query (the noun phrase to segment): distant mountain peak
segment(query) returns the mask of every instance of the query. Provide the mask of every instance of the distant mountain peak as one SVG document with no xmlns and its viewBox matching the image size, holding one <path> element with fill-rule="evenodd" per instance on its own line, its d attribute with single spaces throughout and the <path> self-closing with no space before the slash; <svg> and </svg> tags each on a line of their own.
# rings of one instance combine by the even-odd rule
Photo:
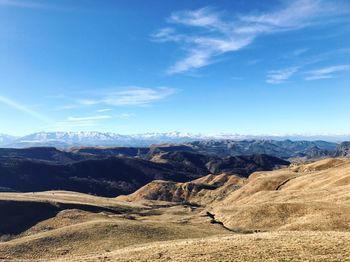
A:
<svg viewBox="0 0 350 262">
<path fill-rule="evenodd" d="M 208 140 L 215 141 L 221 141 L 225 140 L 229 141 L 246 140 L 255 140 L 260 142 L 258 143 L 265 143 L 273 140 L 286 141 L 286 143 L 298 140 L 298 141 L 305 140 L 309 141 L 316 140 L 334 141 L 339 142 L 346 140 L 350 140 L 350 135 L 334 136 L 272 136 L 244 135 L 223 133 L 208 135 L 200 134 L 196 134 L 185 132 L 174 131 L 168 132 L 152 132 L 126 135 L 109 132 L 87 131 L 82 131 L 74 132 L 70 131 L 66 132 L 62 131 L 52 132 L 45 132 L 43 131 L 20 137 L 16 137 L 4 134 L 0 135 L 0 147 L 14 147 L 51 146 L 61 148 L 65 148 L 75 146 L 131 146 L 136 147 L 145 146 L 149 146 L 153 144 L 172 143 L 184 143 L 196 141 L 204 141 Z"/>
</svg>

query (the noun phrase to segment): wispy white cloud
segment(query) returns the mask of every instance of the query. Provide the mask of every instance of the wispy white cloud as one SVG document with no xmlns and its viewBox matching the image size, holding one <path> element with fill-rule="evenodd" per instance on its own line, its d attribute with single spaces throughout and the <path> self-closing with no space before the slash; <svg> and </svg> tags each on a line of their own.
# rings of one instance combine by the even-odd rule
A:
<svg viewBox="0 0 350 262">
<path fill-rule="evenodd" d="M 289 78 L 293 76 L 299 69 L 298 67 L 288 67 L 290 68 L 286 68 L 278 70 L 272 70 L 267 73 L 267 76 L 266 83 L 273 84 L 279 84 L 287 82 Z"/>
<path fill-rule="evenodd" d="M 333 15 L 339 12 L 335 5 L 332 5 L 321 0 L 297 0 L 293 1 L 289 1 L 287 5 L 280 9 L 272 12 L 256 15 L 242 15 L 240 19 L 248 24 L 237 28 L 241 32 L 266 33 L 281 31 L 293 30 L 305 27 L 317 22 L 315 19 L 325 16 Z"/>
<path fill-rule="evenodd" d="M 80 122 L 78 121 L 83 121 L 100 120 L 113 118 L 111 116 L 107 115 L 99 115 L 97 116 L 78 117 L 68 117 L 67 121 L 73 121 Z"/>
<path fill-rule="evenodd" d="M 66 105 L 59 106 L 54 109 L 56 111 L 68 110 L 75 109 L 81 106 L 77 104 L 68 104 Z"/>
<path fill-rule="evenodd" d="M 173 27 L 166 27 L 161 29 L 152 36 L 153 40 L 161 42 L 174 42 L 179 44 L 181 48 L 185 50 L 187 54 L 181 59 L 174 63 L 166 72 L 172 74 L 184 72 L 206 66 L 214 62 L 214 58 L 223 54 L 240 50 L 251 44 L 258 36 L 274 33 L 300 29 L 306 27 L 324 22 L 325 18 L 330 17 L 334 17 L 338 14 L 342 14 L 345 12 L 337 4 L 320 0 L 297 0 L 295 1 L 288 1 L 286 5 L 277 10 L 268 13 L 248 15 L 225 16 L 225 13 L 214 10 L 207 7 L 195 10 L 188 10 L 171 14 L 167 21 Z M 190 27 L 191 31 L 184 31 L 181 33 L 177 32 L 182 29 L 181 26 Z M 305 51 L 299 50 L 299 53 Z"/>
<path fill-rule="evenodd" d="M 192 69 L 196 69 L 210 64 L 214 62 L 213 58 L 225 53 L 239 50 L 251 43 L 252 39 L 251 37 L 246 37 L 239 39 L 225 39 L 223 38 L 221 39 L 213 37 L 200 37 L 192 39 L 192 43 L 197 47 L 195 48 L 190 48 L 188 51 L 187 57 L 178 61 L 167 70 L 167 73 L 172 74 L 184 72 Z"/>
<path fill-rule="evenodd" d="M 103 115 L 81 116 L 71 116 L 61 121 L 57 121 L 57 122 L 51 124 L 48 128 L 52 130 L 68 130 L 73 128 L 96 127 L 100 126 L 103 122 L 103 121 L 117 119 L 127 119 L 135 116 L 134 114 L 130 113 L 119 113 L 121 114 L 111 115 Z"/>
<path fill-rule="evenodd" d="M 168 97 L 176 92 L 176 90 L 172 88 L 166 87 L 153 88 L 135 87 L 130 87 L 123 90 L 113 91 L 115 90 L 110 90 L 101 94 L 97 94 L 93 97 L 101 97 L 91 99 L 89 98 L 80 100 L 79 103 L 83 105 L 88 106 L 102 104 L 110 106 L 142 106 L 149 105 L 154 102 L 162 100 Z"/>
<path fill-rule="evenodd" d="M 153 40 L 157 41 L 158 42 L 167 42 L 171 41 L 176 42 L 184 39 L 184 36 L 180 34 L 177 33 L 175 29 L 168 27 L 160 29 L 158 32 L 157 32 L 152 35 Z"/>
<path fill-rule="evenodd" d="M 50 129 L 57 130 L 73 128 L 78 127 L 92 127 L 97 126 L 101 123 L 100 122 L 105 120 L 112 119 L 113 117 L 109 115 L 95 115 L 91 116 L 81 116 L 83 117 L 71 116 L 67 117 L 66 119 L 62 121 L 58 121 L 54 123 L 50 126 Z"/>
<path fill-rule="evenodd" d="M 322 61 L 322 56 L 318 56 L 321 58 L 318 60 L 310 59 L 310 61 L 305 62 L 296 66 L 294 66 L 277 70 L 271 70 L 267 72 L 266 79 L 266 83 L 273 84 L 279 84 L 288 82 L 289 79 L 297 73 L 303 74 L 305 77 L 303 79 L 308 81 L 313 80 L 329 79 L 337 77 L 336 73 L 344 71 L 350 71 L 350 64 L 346 64 L 330 66 L 302 72 L 302 69 L 320 61 Z"/>
<path fill-rule="evenodd" d="M 273 84 L 285 83 L 291 77 L 295 74 L 299 72 L 305 76 L 303 80 L 310 80 L 327 79 L 337 77 L 333 73 L 340 71 L 346 71 L 348 65 L 340 65 L 323 68 L 318 69 L 305 72 L 301 72 L 305 67 L 309 67 L 313 65 L 332 58 L 337 57 L 348 55 L 350 54 L 350 49 L 346 48 L 336 49 L 326 52 L 315 55 L 307 56 L 302 59 L 298 59 L 299 61 L 296 66 L 292 66 L 285 68 L 277 70 L 272 70 L 268 71 L 266 78 L 266 82 Z M 298 56 L 310 50 L 306 48 L 300 48 L 302 49 L 297 49 L 283 57 L 285 59 L 291 60 L 293 57 Z"/>
<path fill-rule="evenodd" d="M 168 22 L 171 23 L 186 25 L 187 26 L 202 27 L 214 30 L 223 31 L 229 30 L 227 23 L 223 21 L 218 12 L 213 12 L 209 7 L 206 7 L 195 10 L 188 10 L 179 12 L 175 12 L 168 18 Z"/>
<path fill-rule="evenodd" d="M 338 49 L 332 49 L 332 50 L 321 53 L 307 57 L 302 61 L 302 64 L 305 65 L 310 65 L 314 64 L 331 59 L 332 58 L 338 57 L 338 58 L 350 55 L 350 48 L 342 48 Z"/>
<path fill-rule="evenodd" d="M 100 109 L 96 110 L 96 112 L 101 113 L 111 111 L 113 110 L 109 108 L 102 108 L 104 109 Z"/>
<path fill-rule="evenodd" d="M 16 110 L 20 111 L 37 119 L 45 123 L 52 123 L 52 120 L 40 113 L 31 109 L 25 105 L 6 97 L 2 96 L 0 96 L 0 102 Z"/>
<path fill-rule="evenodd" d="M 163 100 L 176 93 L 177 91 L 176 89 L 168 87 L 148 88 L 142 87 L 132 86 L 130 87 L 118 88 L 99 90 L 101 91 L 86 91 L 79 93 L 79 98 L 76 98 L 77 94 L 72 94 L 69 99 L 70 100 L 67 104 L 58 106 L 52 110 L 57 111 L 70 110 L 89 107 L 95 107 L 96 113 L 105 113 L 113 110 L 113 107 L 130 106 L 149 106 L 156 102 Z M 96 107 L 100 107 L 99 109 Z"/>
<path fill-rule="evenodd" d="M 334 78 L 337 76 L 333 74 L 335 73 L 350 70 L 350 64 L 347 64 L 343 65 L 338 65 L 321 68 L 309 71 L 305 73 L 306 75 L 305 80 L 312 80 L 327 79 Z"/>
<path fill-rule="evenodd" d="M 82 127 L 93 127 L 98 126 L 98 121 L 92 120 L 87 120 L 83 121 L 58 121 L 47 127 L 51 130 L 66 130 L 71 128 Z"/>
</svg>

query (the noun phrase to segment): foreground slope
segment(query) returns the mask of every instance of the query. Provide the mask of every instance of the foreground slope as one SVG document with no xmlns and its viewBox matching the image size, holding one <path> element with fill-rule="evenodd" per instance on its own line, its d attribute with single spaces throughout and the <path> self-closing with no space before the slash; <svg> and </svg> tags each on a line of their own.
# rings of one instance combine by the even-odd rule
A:
<svg viewBox="0 0 350 262">
<path fill-rule="evenodd" d="M 326 159 L 314 163 L 268 172 L 257 172 L 251 175 L 244 186 L 228 195 L 226 199 L 212 206 L 212 212 L 216 214 L 216 218 L 224 223 L 227 227 L 232 228 L 258 229 L 263 230 L 327 230 L 350 231 L 350 159 Z"/>
<path fill-rule="evenodd" d="M 117 199 L 128 201 L 135 201 L 143 199 L 150 200 L 158 200 L 198 204 L 206 207 L 207 211 L 211 213 L 217 222 L 223 223 L 226 227 L 234 231 L 275 230 L 332 230 L 345 231 L 350 230 L 350 159 L 333 158 L 321 160 L 308 164 L 292 165 L 288 168 L 272 171 L 256 172 L 250 175 L 247 179 L 228 174 L 210 175 L 185 183 L 177 183 L 166 181 L 153 181 L 130 195 L 126 196 L 121 196 Z"/>
<path fill-rule="evenodd" d="M 133 246 L 124 248 L 110 252 L 72 258 L 63 258 L 56 261 L 121 261 L 125 262 L 138 261 L 174 261 L 178 262 L 197 261 L 223 261 L 223 262 L 236 261 L 326 261 L 330 262 L 349 261 L 350 253 L 350 233 L 346 232 L 274 232 L 272 233 L 262 233 L 246 235 L 239 235 L 208 237 L 201 239 L 193 239 L 152 243 Z"/>
<path fill-rule="evenodd" d="M 258 261 L 347 261 L 350 256 L 350 159 L 339 158 L 323 160 L 306 164 L 293 165 L 279 170 L 254 173 L 246 178 L 226 174 L 205 176 L 189 182 L 179 183 L 163 181 L 154 181 L 130 195 L 116 198 L 106 198 L 65 191 L 53 191 L 37 193 L 0 193 L 1 230 L 0 259 L 6 261 Z M 18 218 L 26 217 L 25 221 Z"/>
<path fill-rule="evenodd" d="M 0 193 L 0 210 L 1 214 L 0 221 L 0 260 L 18 260 L 27 259 L 35 261 L 42 259 L 47 262 L 50 258 L 54 261 L 61 257 L 69 261 L 75 257 L 108 252 L 137 244 L 191 238 L 201 238 L 216 235 L 224 235 L 231 233 L 219 225 L 212 225 L 209 218 L 200 214 L 203 210 L 181 205 L 176 205 L 161 202 L 129 203 L 118 201 L 112 198 L 104 198 L 71 192 L 59 191 L 36 193 Z"/>
</svg>

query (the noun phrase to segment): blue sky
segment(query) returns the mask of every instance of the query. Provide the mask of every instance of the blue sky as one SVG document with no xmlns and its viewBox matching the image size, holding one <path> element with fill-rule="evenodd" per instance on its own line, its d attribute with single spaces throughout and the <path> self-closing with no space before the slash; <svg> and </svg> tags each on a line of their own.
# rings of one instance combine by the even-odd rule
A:
<svg viewBox="0 0 350 262">
<path fill-rule="evenodd" d="M 350 134 L 350 5 L 348 1 L 303 0 L 289 1 L 165 1 L 161 0 L 137 1 L 62 0 L 58 1 L 22 0 L 0 0 L 0 133 L 20 135 L 41 131 L 90 131 L 115 132 L 121 134 L 176 131 L 208 134 L 219 133 L 266 134 Z"/>
</svg>

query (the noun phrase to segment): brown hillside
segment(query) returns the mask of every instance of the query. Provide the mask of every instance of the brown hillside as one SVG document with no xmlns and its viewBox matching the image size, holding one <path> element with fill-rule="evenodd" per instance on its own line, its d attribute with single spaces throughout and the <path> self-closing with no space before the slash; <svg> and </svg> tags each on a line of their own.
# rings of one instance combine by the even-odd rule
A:
<svg viewBox="0 0 350 262">
<path fill-rule="evenodd" d="M 216 214 L 216 218 L 221 221 L 227 226 L 231 228 L 237 228 L 269 230 L 350 230 L 350 159 L 332 159 L 330 160 L 323 160 L 313 163 L 291 168 L 268 172 L 260 172 L 252 174 L 248 179 L 245 186 L 231 193 L 225 200 L 215 203 L 212 211 Z"/>
<path fill-rule="evenodd" d="M 247 179 L 225 174 L 219 175 L 210 175 L 185 183 L 158 181 L 152 182 L 130 195 L 116 198 L 103 198 L 74 192 L 56 191 L 36 193 L 0 193 L 0 227 L 1 231 L 0 246 L 0 260 L 11 261 L 233 261 L 345 261 L 349 258 L 350 228 L 350 159 L 331 159 L 304 164 L 294 165 L 289 168 L 272 171 L 252 173 Z M 187 205 L 186 201 L 198 205 Z M 177 201 L 173 203 L 158 200 Z"/>
<path fill-rule="evenodd" d="M 288 168 L 272 171 L 256 172 L 250 175 L 248 179 L 241 178 L 224 174 L 216 176 L 210 175 L 185 183 L 177 183 L 165 181 L 153 181 L 130 195 L 116 198 L 125 201 L 156 200 L 175 202 L 184 202 L 206 206 L 207 210 L 215 216 L 215 220 L 223 223 L 227 227 L 235 231 L 274 230 L 350 230 L 350 159 L 325 159 L 311 163 L 295 165 Z"/>
<path fill-rule="evenodd" d="M 141 188 L 132 194 L 125 196 L 121 196 L 117 197 L 118 200 L 125 201 L 156 200 L 175 202 L 183 202 L 195 204 L 207 204 L 215 200 L 223 199 L 226 195 L 242 186 L 246 178 L 243 178 L 232 175 L 223 174 L 221 175 L 208 175 L 186 183 L 179 183 L 168 181 L 155 180 Z"/>
</svg>

